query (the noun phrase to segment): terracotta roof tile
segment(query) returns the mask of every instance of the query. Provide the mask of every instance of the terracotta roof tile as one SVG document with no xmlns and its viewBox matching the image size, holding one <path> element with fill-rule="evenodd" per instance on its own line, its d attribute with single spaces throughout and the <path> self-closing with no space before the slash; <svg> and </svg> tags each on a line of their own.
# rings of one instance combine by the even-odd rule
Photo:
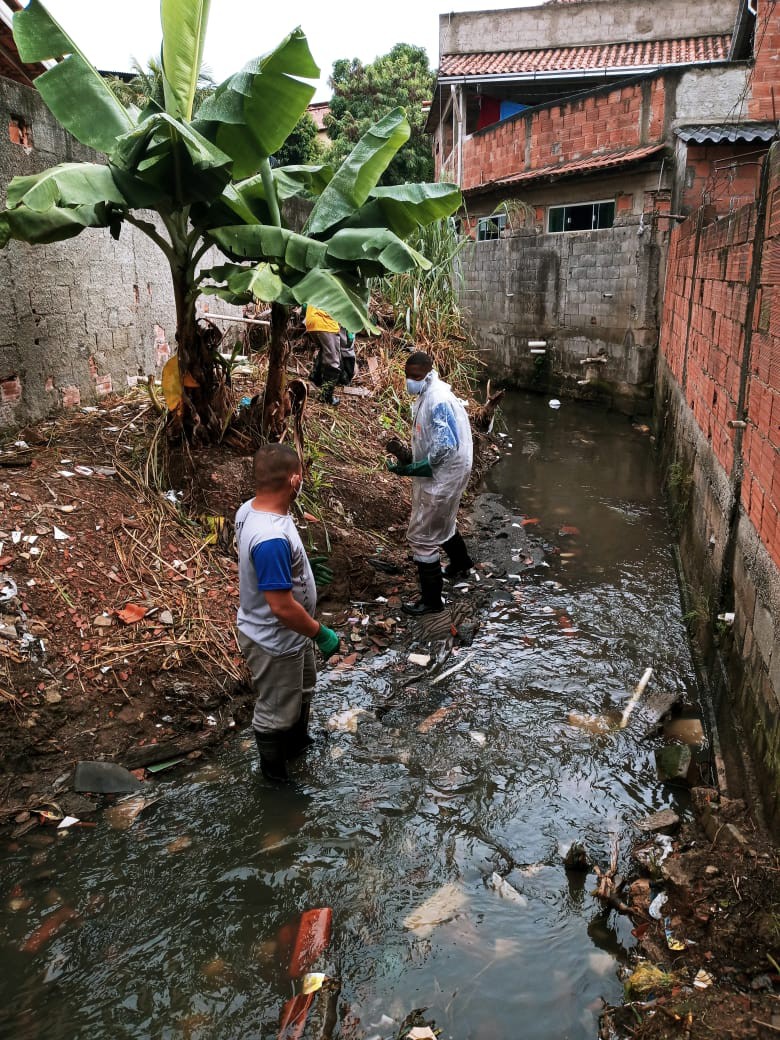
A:
<svg viewBox="0 0 780 1040">
<path fill-rule="evenodd" d="M 585 174 L 622 167 L 660 153 L 666 148 L 664 144 L 655 144 L 647 146 L 615 152 L 588 156 L 581 159 L 525 171 L 479 185 L 471 189 L 466 189 L 466 194 L 476 194 L 496 188 L 539 180 L 554 179 L 568 175 Z"/>
<path fill-rule="evenodd" d="M 600 70 L 606 68 L 631 68 L 722 61 L 727 59 L 731 38 L 728 34 L 700 37 L 536 50 L 507 51 L 467 54 L 446 54 L 442 55 L 439 76 L 476 76 Z"/>
</svg>

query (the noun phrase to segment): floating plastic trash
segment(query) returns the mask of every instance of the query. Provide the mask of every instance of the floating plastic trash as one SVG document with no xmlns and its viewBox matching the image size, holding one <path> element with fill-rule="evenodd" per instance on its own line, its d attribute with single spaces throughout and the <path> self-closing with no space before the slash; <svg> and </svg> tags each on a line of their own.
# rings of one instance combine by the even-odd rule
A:
<svg viewBox="0 0 780 1040">
<path fill-rule="evenodd" d="M 549 402 L 549 407 L 555 410 L 559 409 L 561 407 L 561 403 L 559 399 L 552 398 Z"/>
</svg>

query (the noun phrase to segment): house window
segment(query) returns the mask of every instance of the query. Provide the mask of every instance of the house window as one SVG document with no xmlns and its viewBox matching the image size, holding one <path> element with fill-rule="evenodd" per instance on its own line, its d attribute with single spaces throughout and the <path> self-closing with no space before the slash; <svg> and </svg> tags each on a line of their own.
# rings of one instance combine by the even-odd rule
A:
<svg viewBox="0 0 780 1040">
<path fill-rule="evenodd" d="M 477 224 L 477 241 L 486 241 L 500 238 L 505 227 L 507 218 L 505 214 L 498 214 L 492 216 L 479 218 Z"/>
<path fill-rule="evenodd" d="M 571 232 L 611 228 L 614 224 L 615 206 L 614 200 L 582 204 L 548 207 L 548 232 Z"/>
</svg>

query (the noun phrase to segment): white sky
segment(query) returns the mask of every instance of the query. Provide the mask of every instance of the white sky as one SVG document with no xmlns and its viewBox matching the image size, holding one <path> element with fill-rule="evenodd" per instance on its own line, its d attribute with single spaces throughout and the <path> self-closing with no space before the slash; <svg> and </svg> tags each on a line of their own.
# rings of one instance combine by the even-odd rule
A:
<svg viewBox="0 0 780 1040">
<path fill-rule="evenodd" d="M 314 100 L 325 100 L 331 95 L 326 83 L 335 59 L 357 57 L 365 63 L 386 52 L 398 41 L 426 47 L 433 68 L 438 65 L 438 15 L 442 12 L 534 6 L 542 0 L 453 0 L 363 0 L 359 2 L 331 0 L 212 0 L 205 60 L 218 82 L 239 69 L 246 61 L 271 49 L 298 24 L 306 32 L 313 55 L 323 74 Z M 129 5 L 110 0 L 44 0 L 45 5 L 89 58 L 98 68 L 116 71 L 129 70 L 132 57 L 143 63 L 160 49 L 159 0 L 135 0 Z"/>
</svg>

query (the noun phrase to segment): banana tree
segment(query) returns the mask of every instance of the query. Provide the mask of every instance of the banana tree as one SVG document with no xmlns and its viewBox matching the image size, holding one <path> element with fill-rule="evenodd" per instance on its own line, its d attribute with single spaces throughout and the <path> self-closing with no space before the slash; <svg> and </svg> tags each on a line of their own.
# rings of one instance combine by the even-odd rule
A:
<svg viewBox="0 0 780 1040">
<path fill-rule="evenodd" d="M 318 166 L 273 168 L 269 158 L 281 147 L 311 99 L 319 73 L 302 30 L 295 29 L 277 47 L 224 81 L 196 112 L 195 106 L 210 0 L 161 0 L 163 92 L 140 111 L 123 105 L 79 49 L 38 0 L 14 15 L 14 38 L 25 62 L 57 61 L 34 82 L 56 119 L 80 142 L 106 155 L 105 163 L 65 163 L 31 176 L 13 178 L 7 190 L 7 209 L 0 214 L 0 248 L 13 238 L 36 244 L 64 240 L 90 228 L 108 228 L 116 239 L 127 222 L 152 239 L 168 260 L 176 312 L 176 335 L 181 401 L 172 417 L 172 426 L 196 443 L 220 438 L 225 427 L 224 368 L 210 327 L 198 321 L 196 303 L 203 290 L 236 302 L 258 299 L 272 303 L 272 339 L 263 423 L 266 434 L 278 434 L 283 407 L 286 307 L 305 303 L 324 308 L 351 331 L 369 327 L 367 282 L 371 277 L 426 266 L 428 261 L 403 241 L 419 227 L 454 211 L 461 202 L 457 187 L 439 184 L 377 188 L 380 175 L 410 134 L 403 110 L 392 112 L 368 131 L 336 172 Z M 297 196 L 310 201 L 311 213 L 301 233 L 285 225 L 286 201 Z M 228 262 L 202 272 L 203 257 L 213 244 L 220 248 Z"/>
</svg>

